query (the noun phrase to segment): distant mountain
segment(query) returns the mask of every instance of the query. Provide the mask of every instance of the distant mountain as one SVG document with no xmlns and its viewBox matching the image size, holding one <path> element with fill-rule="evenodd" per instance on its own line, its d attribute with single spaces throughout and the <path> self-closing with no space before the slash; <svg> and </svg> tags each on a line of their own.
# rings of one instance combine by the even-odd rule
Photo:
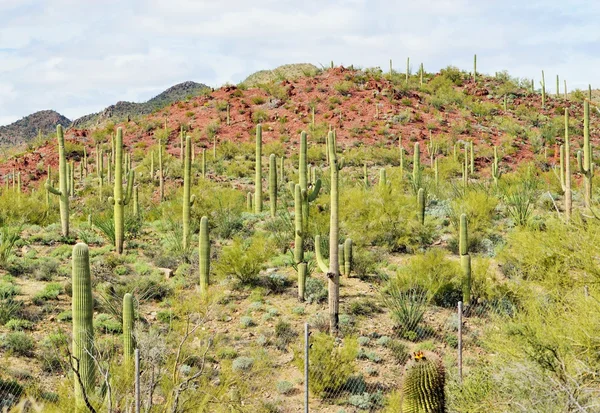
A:
<svg viewBox="0 0 600 413">
<path fill-rule="evenodd" d="M 173 86 L 146 102 L 140 103 L 121 101 L 104 109 L 100 112 L 83 116 L 73 121 L 72 126 L 79 128 L 87 128 L 97 126 L 109 120 L 117 122 L 127 118 L 128 116 L 132 117 L 149 114 L 155 111 L 175 102 L 185 100 L 187 97 L 201 95 L 206 89 L 210 89 L 207 85 L 190 81 L 187 81 Z"/>
<path fill-rule="evenodd" d="M 60 124 L 66 127 L 72 123 L 69 119 L 53 110 L 44 110 L 29 115 L 11 124 L 4 126 L 0 126 L 0 144 L 7 145 L 15 145 L 25 143 L 30 141 L 36 137 L 40 130 L 43 135 L 55 131 L 56 125 Z"/>
</svg>

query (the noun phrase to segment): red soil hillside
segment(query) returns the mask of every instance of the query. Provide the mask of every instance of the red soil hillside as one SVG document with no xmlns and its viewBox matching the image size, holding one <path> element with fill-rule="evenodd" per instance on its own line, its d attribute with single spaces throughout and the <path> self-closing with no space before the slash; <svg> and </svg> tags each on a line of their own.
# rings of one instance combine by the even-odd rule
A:
<svg viewBox="0 0 600 413">
<path fill-rule="evenodd" d="M 451 142 L 473 140 L 476 145 L 497 145 L 511 150 L 501 151 L 503 165 L 511 167 L 534 157 L 535 137 L 544 136 L 537 144 L 548 147 L 549 158 L 554 155 L 556 144 L 563 143 L 561 127 L 549 129 L 551 125 L 560 126 L 565 107 L 569 108 L 574 148 L 580 148 L 583 113 L 583 103 L 548 96 L 545 109 L 541 110 L 542 96 L 493 77 L 478 78 L 476 83 L 465 73 L 446 71 L 440 74 L 425 76 L 425 84 L 420 88 L 418 76 L 411 76 L 409 87 L 405 86 L 404 74 L 395 74 L 392 79 L 376 70 L 356 70 L 338 67 L 315 75 L 249 89 L 233 86 L 225 86 L 206 95 L 175 103 L 151 115 L 117 125 L 125 129 L 124 144 L 128 147 L 145 148 L 155 144 L 154 131 L 163 127 L 166 118 L 170 134 L 167 145 L 169 153 L 179 154 L 179 127 L 184 124 L 188 133 L 195 137 L 195 147 L 212 147 L 212 139 L 208 139 L 208 130 L 216 132 L 217 141 L 252 142 L 255 125 L 260 120 L 263 126 L 263 142 L 282 141 L 288 153 L 295 151 L 300 131 L 309 131 L 309 139 L 313 142 L 324 135 L 329 126 L 335 128 L 340 146 L 371 145 L 397 146 L 399 136 L 408 154 L 412 154 L 413 142 L 422 142 L 422 157 L 426 157 L 425 145 L 431 133 L 434 140 Z M 46 144 L 5 160 L 0 166 L 0 176 L 8 177 L 14 169 L 21 172 L 24 188 L 45 178 L 47 165 L 57 168 L 56 142 L 52 140 Z M 91 160 L 96 138 L 104 136 L 97 131 L 84 129 L 68 129 L 66 139 L 84 144 Z M 598 118 L 594 111 L 591 118 L 592 141 L 598 145 Z M 318 136 L 310 136 L 313 105 L 315 109 L 315 123 Z M 477 157 L 477 165 L 487 165 L 492 159 Z M 226 104 L 230 105 L 231 125 L 226 124 Z M 506 94 L 508 107 L 505 112 L 503 105 Z"/>
</svg>

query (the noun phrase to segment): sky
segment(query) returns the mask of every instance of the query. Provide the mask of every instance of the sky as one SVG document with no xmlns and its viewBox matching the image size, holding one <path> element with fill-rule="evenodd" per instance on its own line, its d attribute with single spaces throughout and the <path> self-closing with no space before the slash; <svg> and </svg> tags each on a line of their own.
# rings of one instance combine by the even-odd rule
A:
<svg viewBox="0 0 600 413">
<path fill-rule="evenodd" d="M 410 56 L 414 72 L 422 61 L 427 72 L 437 71 L 449 65 L 471 71 L 474 52 L 478 57 L 478 71 L 490 74 L 507 69 L 512 76 L 535 78 L 537 86 L 544 69 L 548 91 L 555 91 L 555 75 L 567 80 L 569 90 L 600 85 L 600 2 L 579 0 L 560 1 L 512 0 L 395 0 L 293 0 L 0 0 L 0 125 L 8 124 L 36 111 L 52 108 L 71 119 L 98 111 L 121 100 L 143 102 L 177 83 L 190 80 L 217 87 L 227 83 L 237 83 L 253 72 L 290 63 L 309 63 L 326 66 L 333 60 L 336 65 L 388 68 L 390 58 L 398 70 L 404 70 L 406 58 Z"/>
</svg>

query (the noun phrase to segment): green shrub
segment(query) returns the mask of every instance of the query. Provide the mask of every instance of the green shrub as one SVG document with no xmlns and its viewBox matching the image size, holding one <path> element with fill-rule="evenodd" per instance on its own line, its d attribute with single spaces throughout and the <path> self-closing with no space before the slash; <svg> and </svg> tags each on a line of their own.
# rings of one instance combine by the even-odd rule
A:
<svg viewBox="0 0 600 413">
<path fill-rule="evenodd" d="M 230 276 L 234 277 L 242 284 L 253 284 L 257 281 L 259 272 L 263 266 L 273 254 L 272 242 L 261 235 L 256 235 L 249 239 L 244 239 L 238 236 L 234 238 L 231 245 L 223 248 L 221 255 L 215 267 L 215 271 L 217 275 L 223 278 Z"/>
<path fill-rule="evenodd" d="M 308 303 L 319 303 L 324 302 L 328 295 L 328 292 L 324 282 L 320 279 L 312 277 L 308 277 L 306 280 L 305 293 L 305 298 Z"/>
<path fill-rule="evenodd" d="M 19 294 L 20 290 L 18 286 L 8 281 L 2 280 L 0 280 L 0 300 L 5 300 L 13 297 L 14 296 Z"/>
<path fill-rule="evenodd" d="M 61 285 L 57 283 L 50 283 L 45 286 L 43 290 L 35 294 L 32 300 L 35 305 L 40 305 L 49 300 L 53 300 L 57 299 L 59 294 L 64 290 Z"/>
<path fill-rule="evenodd" d="M 26 357 L 31 356 L 33 351 L 35 347 L 35 342 L 33 338 L 29 335 L 20 331 L 9 333 L 2 337 L 1 341 L 1 345 L 4 349 L 10 353 L 20 356 L 24 356 Z"/>
<path fill-rule="evenodd" d="M 31 321 L 22 319 L 13 319 L 9 321 L 5 324 L 7 328 L 14 331 L 31 330 L 33 326 L 33 324 Z"/>
</svg>

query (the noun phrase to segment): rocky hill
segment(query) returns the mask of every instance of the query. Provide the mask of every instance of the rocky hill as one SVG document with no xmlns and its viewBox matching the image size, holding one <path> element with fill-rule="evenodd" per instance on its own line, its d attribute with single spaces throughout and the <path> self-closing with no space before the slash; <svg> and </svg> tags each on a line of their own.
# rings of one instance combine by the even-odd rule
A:
<svg viewBox="0 0 600 413">
<path fill-rule="evenodd" d="M 149 114 L 155 111 L 163 108 L 175 102 L 184 100 L 189 97 L 194 97 L 199 95 L 210 88 L 204 84 L 187 81 L 171 87 L 146 102 L 140 103 L 121 101 L 104 109 L 100 112 L 83 116 L 77 119 L 73 122 L 73 126 L 79 128 L 95 127 L 109 120 L 117 122 L 136 116 Z"/>
<path fill-rule="evenodd" d="M 5 145 L 14 145 L 28 142 L 37 136 L 40 131 L 44 135 L 53 131 L 58 123 L 66 127 L 71 124 L 71 120 L 53 110 L 44 110 L 29 115 L 11 124 L 4 126 L 0 126 L 0 144 Z"/>
</svg>

